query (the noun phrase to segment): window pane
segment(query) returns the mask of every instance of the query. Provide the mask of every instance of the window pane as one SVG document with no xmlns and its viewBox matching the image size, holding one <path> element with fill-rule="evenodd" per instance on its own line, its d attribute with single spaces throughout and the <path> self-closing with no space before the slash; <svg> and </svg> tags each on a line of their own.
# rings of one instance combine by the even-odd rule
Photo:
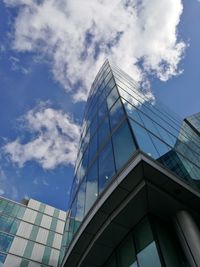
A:
<svg viewBox="0 0 200 267">
<path fill-rule="evenodd" d="M 4 210 L 6 207 L 8 202 L 2 199 L 0 201 L 0 211 L 4 211 Z"/>
<path fill-rule="evenodd" d="M 159 155 L 152 142 L 148 133 L 145 129 L 141 127 L 136 123 L 131 120 L 130 121 L 131 125 L 135 136 L 136 136 L 137 142 L 139 146 L 139 148 L 153 158 L 156 159 L 160 156 Z"/>
<path fill-rule="evenodd" d="M 150 134 L 150 135 L 157 150 L 160 156 L 162 156 L 168 152 L 171 148 L 164 143 L 160 140 L 154 136 Z"/>
<path fill-rule="evenodd" d="M 139 252 L 137 256 L 139 265 L 141 267 L 162 267 L 160 261 L 157 250 L 155 243 L 156 242 L 153 242 L 150 244 L 141 251 Z"/>
<path fill-rule="evenodd" d="M 118 92 L 115 86 L 110 93 L 107 98 L 107 102 L 108 108 L 109 110 L 110 108 L 115 102 L 118 98 L 119 96 Z"/>
<path fill-rule="evenodd" d="M 136 247 L 137 252 L 139 252 L 153 241 L 153 236 L 151 228 L 149 222 L 147 218 L 145 218 L 139 223 L 138 223 L 134 230 L 134 235 Z"/>
<path fill-rule="evenodd" d="M 96 160 L 90 169 L 87 175 L 86 188 L 86 196 L 85 211 L 85 215 L 88 212 L 92 205 L 95 201 L 98 195 L 98 176 L 97 163 Z"/>
<path fill-rule="evenodd" d="M 81 223 L 83 219 L 84 213 L 85 201 L 85 197 L 86 183 L 86 179 L 84 179 L 81 184 L 79 189 L 77 199 L 76 216 L 76 221 L 79 223 Z"/>
<path fill-rule="evenodd" d="M 20 221 L 16 219 L 13 221 L 12 227 L 11 225 L 10 233 L 15 234 L 16 234 L 17 231 L 20 223 Z"/>
<path fill-rule="evenodd" d="M 137 267 L 136 258 L 135 250 L 134 247 L 132 237 L 129 235 L 123 243 L 122 243 L 117 252 L 118 258 L 119 267 Z"/>
<path fill-rule="evenodd" d="M 126 110 L 126 111 L 128 115 L 129 116 L 142 125 L 143 125 L 143 122 L 140 117 L 136 108 L 127 102 L 123 99 L 122 100 L 122 101 Z"/>
<path fill-rule="evenodd" d="M 6 254 L 0 253 L 0 267 L 3 267 L 4 261 L 5 263 L 6 255 Z"/>
<path fill-rule="evenodd" d="M 114 129 L 120 122 L 123 118 L 125 114 L 124 115 L 124 111 L 120 100 L 119 98 L 118 100 L 111 109 L 110 112 L 110 118 L 111 128 Z"/>
<path fill-rule="evenodd" d="M 0 250 L 3 251 L 7 252 L 8 251 L 10 247 L 14 237 L 3 233 L 0 233 Z"/>
<path fill-rule="evenodd" d="M 136 149 L 136 147 L 134 143 L 133 138 L 132 136 L 128 125 L 126 121 L 122 126 L 121 125 L 113 135 L 112 137 L 114 150 L 115 160 L 117 170 L 121 168 L 128 160 Z"/>
<path fill-rule="evenodd" d="M 107 116 L 101 125 L 98 131 L 98 135 L 99 149 L 102 146 L 108 137 L 110 133 L 110 130 L 108 117 Z"/>
<path fill-rule="evenodd" d="M 5 216 L 3 215 L 1 216 L 0 217 L 0 230 L 7 232 L 9 232 L 11 228 L 13 221 L 13 219 L 8 217 L 9 216 Z"/>
<path fill-rule="evenodd" d="M 25 212 L 26 208 L 24 207 L 20 207 L 20 208 L 17 215 L 18 218 L 22 218 Z"/>
<path fill-rule="evenodd" d="M 96 133 L 93 137 L 93 138 L 90 143 L 89 148 L 89 162 L 91 162 L 94 158 L 97 152 L 97 135 Z"/>
<path fill-rule="evenodd" d="M 107 106 L 106 101 L 102 101 L 104 102 L 100 103 L 100 106 L 98 111 L 99 121 L 98 119 L 99 123 L 100 123 L 103 118 L 107 113 Z"/>
<path fill-rule="evenodd" d="M 115 169 L 113 155 L 112 146 L 110 140 L 109 142 L 103 149 L 100 154 L 99 159 L 99 191 L 101 192 L 105 187 L 108 182 L 110 182 L 111 179 L 115 173 Z"/>
</svg>

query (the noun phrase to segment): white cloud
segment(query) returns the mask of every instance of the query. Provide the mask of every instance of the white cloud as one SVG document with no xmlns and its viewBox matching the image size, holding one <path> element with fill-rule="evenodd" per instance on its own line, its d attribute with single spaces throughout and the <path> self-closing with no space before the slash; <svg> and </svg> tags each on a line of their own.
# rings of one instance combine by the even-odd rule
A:
<svg viewBox="0 0 200 267">
<path fill-rule="evenodd" d="M 132 75 L 135 80 L 140 81 L 144 80 L 149 73 L 153 74 L 164 82 L 172 76 L 180 73 L 178 65 L 183 55 L 185 44 L 178 40 L 177 26 L 178 26 L 183 9 L 181 0 L 114 0 L 110 1 L 104 0 L 59 0 L 46 0 L 42 1 L 28 0 L 3 0 L 8 7 L 20 7 L 15 21 L 13 47 L 17 50 L 23 52 L 28 51 L 43 55 L 48 57 L 55 80 L 57 81 L 68 91 L 74 90 L 72 93 L 75 100 L 80 101 L 86 98 L 91 82 L 100 66 L 106 58 L 110 59 L 125 71 Z"/>
<path fill-rule="evenodd" d="M 53 169 L 61 164 L 72 164 L 73 166 L 76 157 L 78 141 L 79 141 L 80 126 L 72 120 L 69 115 L 59 110 L 52 109 L 45 104 L 37 106 L 35 109 L 29 111 L 24 117 L 23 122 L 26 126 L 28 130 L 32 133 L 33 137 L 29 142 L 23 143 L 18 138 L 14 141 L 7 143 L 4 147 L 4 152 L 8 154 L 12 162 L 16 163 L 19 167 L 23 167 L 26 162 L 33 160 L 37 161 L 45 169 Z"/>
<path fill-rule="evenodd" d="M 6 173 L 2 167 L 0 167 L 0 195 L 5 195 L 14 200 L 17 200 L 19 196 L 18 191 L 18 190 L 14 184 L 13 186 L 11 182 L 12 178 L 13 177 L 8 177 L 6 174 Z"/>
</svg>

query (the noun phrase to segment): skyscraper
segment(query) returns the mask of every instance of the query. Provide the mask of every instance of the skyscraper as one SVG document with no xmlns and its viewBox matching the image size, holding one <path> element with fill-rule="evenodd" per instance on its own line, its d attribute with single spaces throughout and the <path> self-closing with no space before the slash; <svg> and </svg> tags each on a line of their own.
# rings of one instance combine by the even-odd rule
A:
<svg viewBox="0 0 200 267">
<path fill-rule="evenodd" d="M 56 267 L 58 263 L 65 220 L 66 216 L 66 212 L 53 208 L 53 207 L 32 199 L 23 201 L 23 203 L 18 203 L 2 197 L 0 197 L 0 266 L 9 267 Z"/>
<path fill-rule="evenodd" d="M 123 267 L 200 266 L 200 236 L 198 226 L 200 219 L 200 193 L 199 189 L 200 169 L 200 139 L 199 131 L 200 119 L 198 114 L 183 120 L 140 88 L 135 81 L 117 67 L 106 61 L 97 75 L 92 85 L 85 111 L 81 136 L 70 200 L 70 209 L 66 224 L 64 237 L 62 245 L 61 266 L 70 266 L 92 267 L 96 266 L 115 267 Z"/>
</svg>

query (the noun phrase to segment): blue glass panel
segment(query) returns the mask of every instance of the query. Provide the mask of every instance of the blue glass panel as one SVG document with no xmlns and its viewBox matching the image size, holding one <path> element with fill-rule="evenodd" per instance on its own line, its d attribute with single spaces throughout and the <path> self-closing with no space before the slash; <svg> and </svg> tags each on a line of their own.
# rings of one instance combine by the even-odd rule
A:
<svg viewBox="0 0 200 267">
<path fill-rule="evenodd" d="M 85 214 L 87 213 L 95 201 L 98 195 L 98 175 L 97 162 L 95 161 L 91 167 L 87 175 L 86 179 L 86 193 L 85 210 Z"/>
<path fill-rule="evenodd" d="M 107 105 L 105 101 L 104 100 L 101 104 L 100 102 L 100 106 L 98 112 L 99 120 L 99 124 L 103 118 L 107 113 L 108 109 L 107 111 Z"/>
<path fill-rule="evenodd" d="M 101 145 L 102 146 L 108 137 L 110 133 L 110 129 L 108 117 L 107 116 L 100 126 L 98 131 L 98 135 L 99 149 Z"/>
<path fill-rule="evenodd" d="M 151 119 L 141 112 L 139 114 L 144 124 L 145 128 L 153 133 L 157 136 L 160 137 L 160 135 L 157 128 L 156 129 L 156 125 Z"/>
<path fill-rule="evenodd" d="M 115 85 L 114 79 L 112 78 L 111 78 L 107 85 L 105 87 L 104 91 L 107 96 Z"/>
<path fill-rule="evenodd" d="M 111 128 L 114 129 L 120 122 L 123 118 L 125 114 L 124 115 L 124 111 L 120 100 L 120 98 L 114 105 L 111 109 L 110 112 L 110 118 Z"/>
<path fill-rule="evenodd" d="M 89 146 L 89 163 L 93 160 L 97 152 L 97 134 L 95 134 L 92 139 Z"/>
<path fill-rule="evenodd" d="M 11 228 L 13 221 L 13 219 L 7 216 L 1 215 L 0 218 L 0 230 L 7 232 L 9 232 Z"/>
<path fill-rule="evenodd" d="M 150 134 L 152 140 L 155 146 L 157 151 L 158 151 L 159 155 L 162 156 L 167 153 L 167 152 L 171 150 L 171 148 L 160 140 L 154 136 Z"/>
<path fill-rule="evenodd" d="M 115 170 L 113 154 L 111 142 L 109 141 L 105 147 L 104 147 L 99 156 L 99 192 L 101 192 L 110 181 L 114 174 L 115 174 Z"/>
<path fill-rule="evenodd" d="M 0 211 L 4 211 L 5 207 L 6 208 L 8 201 L 4 200 L 5 199 L 0 199 Z"/>
<path fill-rule="evenodd" d="M 84 215 L 85 201 L 85 197 L 86 183 L 86 179 L 83 179 L 83 180 L 80 186 L 77 197 L 77 201 L 76 214 L 76 222 L 82 222 L 83 217 Z"/>
<path fill-rule="evenodd" d="M 9 249 L 12 243 L 14 237 L 0 232 L 0 250 L 3 251 L 7 252 Z"/>
<path fill-rule="evenodd" d="M 97 116 L 95 115 L 92 122 L 90 126 L 90 136 L 92 137 L 95 132 L 97 128 Z"/>
<path fill-rule="evenodd" d="M 0 267 L 3 267 L 4 261 L 5 263 L 6 255 L 6 254 L 0 253 Z"/>
<path fill-rule="evenodd" d="M 122 124 L 112 136 L 113 144 L 115 159 L 116 166 L 117 170 L 121 168 L 128 160 L 133 154 L 136 149 L 136 147 L 128 125 L 126 121 Z"/>
<path fill-rule="evenodd" d="M 156 159 L 160 156 L 159 155 L 147 131 L 142 127 L 141 127 L 136 123 L 131 120 L 130 121 L 131 125 L 138 144 L 140 149 L 146 153 L 153 158 Z"/>
<path fill-rule="evenodd" d="M 115 86 L 107 97 L 107 101 L 108 109 L 112 108 L 111 107 L 116 101 L 119 97 L 119 95 L 116 87 Z"/>
<path fill-rule="evenodd" d="M 123 101 L 124 106 L 129 117 L 130 117 L 140 124 L 143 125 L 143 122 L 140 117 L 136 108 L 122 98 L 122 103 Z"/>
</svg>

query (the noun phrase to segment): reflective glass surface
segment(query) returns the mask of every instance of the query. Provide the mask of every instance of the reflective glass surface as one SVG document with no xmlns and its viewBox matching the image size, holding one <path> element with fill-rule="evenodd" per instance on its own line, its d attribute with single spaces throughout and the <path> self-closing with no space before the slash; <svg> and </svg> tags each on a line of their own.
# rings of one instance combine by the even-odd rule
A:
<svg viewBox="0 0 200 267">
<path fill-rule="evenodd" d="M 151 93 L 140 88 L 138 84 L 129 76 L 117 67 L 106 61 L 101 68 L 92 84 L 85 109 L 79 147 L 70 199 L 69 226 L 71 230 L 66 229 L 67 235 L 73 238 L 74 229 L 78 229 L 80 222 L 77 215 L 80 204 L 77 200 L 80 196 L 82 188 L 84 188 L 84 194 L 83 203 L 81 209 L 81 222 L 103 192 L 108 186 L 111 180 L 118 175 L 120 171 L 125 167 L 128 161 L 133 159 L 135 151 L 139 150 L 168 168 L 194 188 L 200 189 L 200 165 L 199 161 L 200 151 L 200 135 L 199 131 L 200 119 L 200 115 L 191 116 L 184 120 L 175 114 L 153 97 Z M 145 259 L 145 255 L 153 253 L 154 245 L 149 246 L 141 257 Z"/>
</svg>

